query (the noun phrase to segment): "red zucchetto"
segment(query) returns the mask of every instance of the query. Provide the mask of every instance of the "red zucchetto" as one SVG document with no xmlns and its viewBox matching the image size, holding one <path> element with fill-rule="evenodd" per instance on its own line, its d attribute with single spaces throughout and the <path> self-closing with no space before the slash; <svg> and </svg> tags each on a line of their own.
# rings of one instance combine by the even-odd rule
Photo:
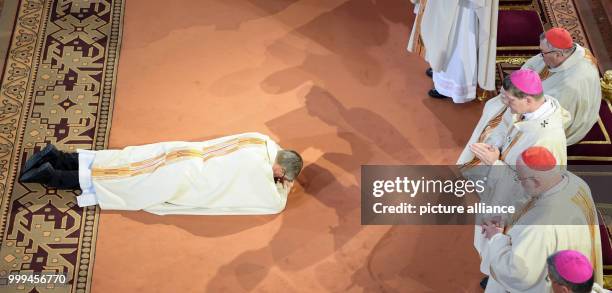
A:
<svg viewBox="0 0 612 293">
<path fill-rule="evenodd" d="M 570 34 L 566 29 L 560 28 L 552 28 L 545 33 L 545 38 L 550 44 L 556 48 L 561 49 L 568 49 L 572 48 L 573 44 L 573 40 Z"/>
<path fill-rule="evenodd" d="M 544 147 L 539 146 L 535 146 L 529 148 L 522 152 L 521 157 L 526 166 L 533 170 L 542 171 L 546 171 L 550 170 L 555 167 L 556 163 L 557 163 L 556 159 L 550 151 Z"/>
</svg>

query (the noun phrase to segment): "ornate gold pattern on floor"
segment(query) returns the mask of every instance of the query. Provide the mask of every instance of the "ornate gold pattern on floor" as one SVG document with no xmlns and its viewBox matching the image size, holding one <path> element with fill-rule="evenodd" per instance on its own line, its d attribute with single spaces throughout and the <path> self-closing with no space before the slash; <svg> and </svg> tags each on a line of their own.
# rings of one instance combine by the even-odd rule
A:
<svg viewBox="0 0 612 293">
<path fill-rule="evenodd" d="M 86 292 L 90 290 L 98 217 L 98 210 L 94 208 L 80 209 L 76 204 L 75 191 L 63 191 L 45 188 L 38 184 L 21 184 L 15 181 L 27 157 L 50 142 L 65 150 L 86 149 L 101 149 L 106 146 L 111 118 L 116 71 L 121 33 L 123 0 L 76 1 L 64 0 L 21 0 L 18 7 L 17 20 L 10 39 L 9 52 L 2 73 L 0 96 L 0 169 L 1 215 L 0 280 L 12 273 L 42 272 L 67 275 L 66 287 L 28 284 L 17 287 L 2 287 L 3 291 L 36 292 Z"/>
</svg>

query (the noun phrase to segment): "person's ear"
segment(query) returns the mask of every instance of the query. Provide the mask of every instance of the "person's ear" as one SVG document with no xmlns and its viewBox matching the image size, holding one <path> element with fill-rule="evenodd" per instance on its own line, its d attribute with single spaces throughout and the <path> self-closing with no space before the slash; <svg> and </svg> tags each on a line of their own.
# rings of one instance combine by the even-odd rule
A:
<svg viewBox="0 0 612 293">
<path fill-rule="evenodd" d="M 540 179 L 536 178 L 529 178 L 531 179 L 527 179 L 532 183 L 530 183 L 534 189 L 539 189 L 542 185 L 542 183 Z"/>
</svg>

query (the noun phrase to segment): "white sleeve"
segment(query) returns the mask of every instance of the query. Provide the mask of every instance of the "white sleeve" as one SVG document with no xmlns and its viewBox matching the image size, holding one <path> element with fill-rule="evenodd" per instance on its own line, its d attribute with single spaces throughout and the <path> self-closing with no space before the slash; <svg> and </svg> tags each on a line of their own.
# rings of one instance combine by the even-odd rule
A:
<svg viewBox="0 0 612 293">
<path fill-rule="evenodd" d="M 507 291 L 516 292 L 524 292 L 536 286 L 545 278 L 546 271 L 546 260 L 549 250 L 547 246 L 548 240 L 551 239 L 550 230 L 548 226 L 538 225 L 529 225 L 527 226 L 516 226 L 512 229 L 521 229 L 518 233 L 512 235 L 512 240 L 508 235 L 497 234 L 490 240 L 487 254 L 483 256 L 483 262 L 490 264 L 490 276 L 497 282 L 503 285 Z"/>
</svg>

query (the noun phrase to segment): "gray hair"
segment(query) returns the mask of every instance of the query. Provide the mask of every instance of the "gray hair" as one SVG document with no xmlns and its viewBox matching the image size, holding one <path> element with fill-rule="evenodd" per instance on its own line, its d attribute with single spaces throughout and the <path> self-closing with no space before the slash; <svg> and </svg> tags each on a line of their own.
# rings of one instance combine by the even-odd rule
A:
<svg viewBox="0 0 612 293">
<path fill-rule="evenodd" d="M 551 51 L 558 52 L 563 56 L 566 57 L 570 55 L 575 51 L 576 47 L 576 43 L 573 43 L 572 47 L 567 49 L 562 49 L 554 47 L 553 45 L 549 43 L 547 39 L 546 40 L 545 32 L 540 34 L 540 42 L 543 42 Z"/>
<path fill-rule="evenodd" d="M 276 159 L 276 163 L 282 167 L 285 173 L 284 177 L 288 180 L 293 181 L 300 173 L 303 166 L 303 162 L 302 158 L 296 151 L 290 150 L 281 150 L 277 152 Z"/>
<path fill-rule="evenodd" d="M 554 264 L 554 259 L 558 252 L 557 252 L 547 258 L 547 263 L 549 278 L 554 282 L 571 290 L 572 293 L 588 293 L 592 292 L 592 288 L 594 283 L 594 273 L 589 280 L 583 283 L 579 284 L 572 283 L 564 279 L 559 273 L 556 268 Z"/>
</svg>

